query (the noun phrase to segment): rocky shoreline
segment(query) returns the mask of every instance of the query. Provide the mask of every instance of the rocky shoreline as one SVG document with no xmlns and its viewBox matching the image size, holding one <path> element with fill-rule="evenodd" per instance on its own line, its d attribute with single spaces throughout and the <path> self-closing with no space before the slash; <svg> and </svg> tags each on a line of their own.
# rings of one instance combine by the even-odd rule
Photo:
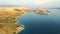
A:
<svg viewBox="0 0 60 34">
<path fill-rule="evenodd" d="M 0 34 L 18 34 L 18 32 L 22 32 L 20 31 L 24 30 L 25 26 L 24 28 L 24 24 L 23 26 L 21 23 L 19 23 L 18 19 L 25 14 L 29 12 L 28 10 L 30 10 L 28 8 L 18 7 L 0 7 Z"/>
</svg>

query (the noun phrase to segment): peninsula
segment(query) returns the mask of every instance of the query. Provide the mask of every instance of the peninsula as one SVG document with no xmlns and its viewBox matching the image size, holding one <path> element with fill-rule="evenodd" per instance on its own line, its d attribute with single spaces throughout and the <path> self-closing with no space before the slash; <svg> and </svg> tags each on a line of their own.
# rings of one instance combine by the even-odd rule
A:
<svg viewBox="0 0 60 34">
<path fill-rule="evenodd" d="M 19 23 L 18 19 L 25 14 L 29 12 L 30 9 L 25 7 L 0 7 L 0 34 L 18 34 L 18 32 L 22 32 L 20 31 L 24 30 L 24 25 L 23 25 L 20 23 Z"/>
</svg>

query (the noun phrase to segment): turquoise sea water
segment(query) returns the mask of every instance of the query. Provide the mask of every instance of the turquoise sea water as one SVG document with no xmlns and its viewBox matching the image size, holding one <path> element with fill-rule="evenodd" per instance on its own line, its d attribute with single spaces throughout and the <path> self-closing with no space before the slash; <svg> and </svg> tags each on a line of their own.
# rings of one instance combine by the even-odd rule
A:
<svg viewBox="0 0 60 34">
<path fill-rule="evenodd" d="M 20 22 L 25 26 L 25 30 L 18 34 L 60 34 L 60 9 L 47 9 L 49 10 L 51 14 L 49 15 L 38 15 L 34 13 L 29 13 L 23 16 L 19 19 L 19 23 Z"/>
</svg>

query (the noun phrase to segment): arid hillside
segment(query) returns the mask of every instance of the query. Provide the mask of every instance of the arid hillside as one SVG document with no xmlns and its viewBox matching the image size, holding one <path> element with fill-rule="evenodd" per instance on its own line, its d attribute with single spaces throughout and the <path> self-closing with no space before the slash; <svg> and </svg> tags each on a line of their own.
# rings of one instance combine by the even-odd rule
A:
<svg viewBox="0 0 60 34">
<path fill-rule="evenodd" d="M 21 7 L 0 7 L 0 34 L 18 34 L 18 32 L 22 31 L 24 28 L 24 24 L 23 26 L 20 22 L 19 24 L 18 18 L 29 12 L 31 10 L 29 8 Z"/>
</svg>

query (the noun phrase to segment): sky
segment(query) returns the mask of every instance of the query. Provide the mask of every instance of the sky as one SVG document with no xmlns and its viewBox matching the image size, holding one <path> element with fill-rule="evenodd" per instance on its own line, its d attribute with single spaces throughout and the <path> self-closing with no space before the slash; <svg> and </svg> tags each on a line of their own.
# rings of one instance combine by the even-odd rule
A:
<svg viewBox="0 0 60 34">
<path fill-rule="evenodd" d="M 0 0 L 0 6 L 10 6 L 8 5 L 12 6 L 17 5 L 15 6 L 20 6 L 33 7 L 60 7 L 60 0 Z"/>
</svg>

